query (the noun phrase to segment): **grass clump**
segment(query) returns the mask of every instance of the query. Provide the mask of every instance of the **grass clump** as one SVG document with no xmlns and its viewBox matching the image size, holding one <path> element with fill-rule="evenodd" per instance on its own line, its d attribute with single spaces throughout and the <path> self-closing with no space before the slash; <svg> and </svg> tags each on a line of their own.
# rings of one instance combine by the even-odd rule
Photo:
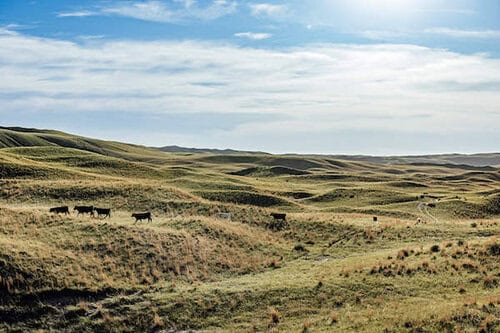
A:
<svg viewBox="0 0 500 333">
<path fill-rule="evenodd" d="M 440 246 L 436 244 L 434 245 L 432 245 L 430 249 L 431 252 L 436 253 L 440 251 Z"/>
</svg>

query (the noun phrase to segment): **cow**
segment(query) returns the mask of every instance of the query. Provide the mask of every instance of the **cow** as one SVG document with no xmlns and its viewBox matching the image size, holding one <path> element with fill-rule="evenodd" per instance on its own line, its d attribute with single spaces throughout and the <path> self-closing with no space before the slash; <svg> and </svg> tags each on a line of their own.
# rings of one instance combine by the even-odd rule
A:
<svg viewBox="0 0 500 333">
<path fill-rule="evenodd" d="M 106 217 L 110 218 L 111 216 L 111 209 L 109 208 L 100 208 L 94 207 L 94 211 L 97 213 L 97 217 L 99 217 L 103 216 L 103 218 L 107 218 Z"/>
<path fill-rule="evenodd" d="M 269 215 L 273 217 L 273 221 L 268 224 L 268 228 L 275 231 L 279 231 L 284 229 L 287 227 L 286 214 L 282 213 L 272 213 Z"/>
<path fill-rule="evenodd" d="M 90 216 L 94 216 L 94 207 L 92 206 L 76 206 L 75 205 L 74 210 L 78 211 L 78 214 L 76 215 L 84 214 L 88 213 Z"/>
<path fill-rule="evenodd" d="M 378 217 L 377 216 L 373 216 L 373 222 L 378 222 Z"/>
<path fill-rule="evenodd" d="M 270 216 L 271 216 L 275 219 L 273 220 L 281 220 L 286 221 L 286 214 L 284 213 L 271 213 Z"/>
<path fill-rule="evenodd" d="M 52 213 L 58 213 L 56 214 L 64 213 L 66 215 L 70 214 L 69 213 L 69 207 L 67 206 L 61 206 L 59 207 L 54 207 L 49 209 L 49 212 Z"/>
<path fill-rule="evenodd" d="M 147 219 L 150 222 L 152 222 L 152 216 L 151 212 L 146 212 L 144 213 L 136 213 L 132 214 L 132 217 L 136 219 L 135 223 L 137 223 L 139 221 Z"/>
</svg>

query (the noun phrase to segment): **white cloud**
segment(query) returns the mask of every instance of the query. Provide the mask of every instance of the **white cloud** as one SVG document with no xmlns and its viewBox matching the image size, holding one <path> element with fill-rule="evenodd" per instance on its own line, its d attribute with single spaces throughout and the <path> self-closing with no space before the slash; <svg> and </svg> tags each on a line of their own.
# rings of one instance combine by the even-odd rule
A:
<svg viewBox="0 0 500 333">
<path fill-rule="evenodd" d="M 184 7 L 189 8 L 198 2 L 195 0 L 174 0 L 175 2 L 180 3 L 184 5 Z"/>
<path fill-rule="evenodd" d="M 251 4 L 249 5 L 252 15 L 258 15 L 277 16 L 281 15 L 285 13 L 287 8 L 285 5 L 278 5 L 266 3 L 261 3 L 257 4 Z"/>
<path fill-rule="evenodd" d="M 450 8 L 426 8 L 428 9 L 423 8 L 421 9 L 415 9 L 414 11 L 416 12 L 436 14 L 449 14 L 468 15 L 476 15 L 477 11 L 470 9 Z"/>
<path fill-rule="evenodd" d="M 208 6 L 204 7 L 196 7 L 192 6 L 190 12 L 186 13 L 186 16 L 208 20 L 212 20 L 221 17 L 234 13 L 238 5 L 236 1 L 218 0 L 213 0 L 212 4 Z"/>
<path fill-rule="evenodd" d="M 254 40 L 260 40 L 267 39 L 273 36 L 271 35 L 273 34 L 265 33 L 261 33 L 245 32 L 241 32 L 239 33 L 235 33 L 234 36 L 238 37 L 242 37 Z"/>
<path fill-rule="evenodd" d="M 169 22 L 174 20 L 174 12 L 167 7 L 163 2 L 159 1 L 149 1 L 145 2 L 139 2 L 119 4 L 118 5 L 102 9 L 101 13 L 111 14 L 133 18 L 143 20 L 159 22 Z"/>
<path fill-rule="evenodd" d="M 78 39 L 88 41 L 99 39 L 101 39 L 105 37 L 105 35 L 81 35 L 77 37 Z"/>
<path fill-rule="evenodd" d="M 19 34 L 17 32 L 12 30 L 5 27 L 0 27 L 0 36 L 5 35 L 7 35 L 14 36 Z"/>
<path fill-rule="evenodd" d="M 137 1 L 133 2 L 120 2 L 113 5 L 103 6 L 91 11 L 87 10 L 61 13 L 57 14 L 58 17 L 80 17 L 89 16 L 112 15 L 127 17 L 146 21 L 170 23 L 193 19 L 212 20 L 232 13 L 236 10 L 237 2 L 224 0 L 213 0 L 209 5 L 203 6 L 199 6 L 196 0 L 176 0 L 173 2 L 181 5 L 168 6 L 165 2 L 157 0 L 151 0 L 142 2 Z"/>
<path fill-rule="evenodd" d="M 433 28 L 431 29 L 426 29 L 425 32 L 432 34 L 444 35 L 449 37 L 460 38 L 470 38 L 485 39 L 500 38 L 500 30 L 466 30 L 446 28 Z"/>
<path fill-rule="evenodd" d="M 357 33 L 357 35 L 358 35 L 368 39 L 377 40 L 392 39 L 407 36 L 408 34 L 409 33 L 400 31 L 380 30 L 367 30 Z"/>
<path fill-rule="evenodd" d="M 90 11 L 86 10 L 81 10 L 83 11 L 64 12 L 60 13 L 57 14 L 57 17 L 83 17 L 97 15 L 97 12 Z"/>
<path fill-rule="evenodd" d="M 281 119 L 270 118 L 266 121 L 244 121 L 234 128 L 216 134 L 229 140 L 241 137 L 259 136 L 263 140 L 282 135 L 306 137 L 310 134 L 333 133 L 350 129 L 430 133 L 436 135 L 447 133 L 466 133 L 472 129 L 500 133 L 500 60 L 481 55 L 464 55 L 448 51 L 408 45 L 345 45 L 325 44 L 273 50 L 240 47 L 229 44 L 193 41 L 176 42 L 168 41 L 102 41 L 81 45 L 66 41 L 6 33 L 0 35 L 0 73 L 0 103 L 4 114 L 32 110 L 50 117 L 53 112 L 79 113 L 106 112 L 166 115 L 180 113 L 194 117 L 200 113 L 276 115 Z"/>
</svg>

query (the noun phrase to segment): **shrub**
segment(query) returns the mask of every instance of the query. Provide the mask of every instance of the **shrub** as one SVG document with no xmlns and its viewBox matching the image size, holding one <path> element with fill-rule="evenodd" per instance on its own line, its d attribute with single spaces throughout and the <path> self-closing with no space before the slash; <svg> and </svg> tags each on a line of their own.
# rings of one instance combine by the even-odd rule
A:
<svg viewBox="0 0 500 333">
<path fill-rule="evenodd" d="M 497 283 L 496 277 L 492 276 L 486 276 L 484 277 L 483 278 L 483 284 L 484 288 L 492 288 L 496 287 Z"/>
<path fill-rule="evenodd" d="M 308 251 L 303 244 L 298 244 L 294 246 L 294 250 L 300 252 L 306 252 Z"/>
<path fill-rule="evenodd" d="M 302 332 L 305 333 L 309 332 L 309 328 L 312 326 L 312 322 L 309 320 L 305 320 L 303 324 L 303 327 Z"/>
<path fill-rule="evenodd" d="M 278 325 L 279 324 L 281 315 L 280 314 L 276 309 L 272 308 L 269 310 L 271 318 L 271 325 L 274 326 Z"/>
<path fill-rule="evenodd" d="M 271 268 L 276 269 L 281 267 L 280 262 L 278 260 L 274 259 L 273 259 L 268 263 L 268 267 Z"/>
<path fill-rule="evenodd" d="M 489 246 L 488 249 L 491 255 L 498 256 L 500 255 L 500 245 L 498 243 L 494 243 Z"/>
<path fill-rule="evenodd" d="M 408 250 L 404 249 L 398 252 L 397 257 L 400 260 L 404 260 L 404 258 L 409 256 L 409 254 Z"/>
<path fill-rule="evenodd" d="M 268 228 L 274 231 L 280 231 L 284 229 L 288 226 L 287 222 L 283 220 L 273 220 L 268 224 Z"/>
<path fill-rule="evenodd" d="M 332 311 L 330 314 L 330 325 L 333 325 L 337 323 L 338 321 L 338 313 L 336 311 Z"/>
<path fill-rule="evenodd" d="M 440 251 L 440 249 L 439 245 L 433 245 L 432 247 L 431 245 L 430 251 L 435 253 Z"/>
</svg>

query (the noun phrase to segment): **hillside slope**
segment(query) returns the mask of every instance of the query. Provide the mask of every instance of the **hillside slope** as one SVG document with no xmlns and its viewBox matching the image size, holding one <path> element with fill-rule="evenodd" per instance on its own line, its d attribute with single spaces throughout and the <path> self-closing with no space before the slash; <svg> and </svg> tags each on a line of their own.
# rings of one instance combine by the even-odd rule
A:
<svg viewBox="0 0 500 333">
<path fill-rule="evenodd" d="M 93 139 L 53 130 L 34 129 L 17 127 L 0 127 L 0 148 L 35 146 L 57 146 L 80 149 L 115 157 L 119 157 L 131 160 L 156 161 L 165 156 L 160 152 L 173 153 L 196 154 L 231 155 L 249 155 L 274 156 L 265 152 L 253 151 L 242 151 L 231 149 L 213 149 L 189 148 L 172 145 L 156 148 L 147 147 L 131 144 Z M 459 164 L 474 166 L 500 166 L 500 153 L 484 153 L 482 154 L 449 154 L 410 156 L 379 156 L 357 155 L 307 155 L 287 154 L 279 155 L 285 158 L 289 157 L 308 158 L 327 158 L 335 160 L 355 161 L 388 164 L 408 164 L 417 163 L 440 164 Z"/>
<path fill-rule="evenodd" d="M 17 127 L 0 127 L 0 148 L 28 147 L 39 146 L 59 147 L 72 148 L 96 153 L 108 156 L 117 157 L 129 160 L 152 161 L 163 158 L 165 155 L 155 149 L 142 146 L 117 142 L 87 138 L 58 131 L 21 128 Z"/>
<path fill-rule="evenodd" d="M 498 265 L 500 226 L 500 168 L 431 163 L 389 164 L 340 160 L 324 156 L 292 156 L 260 154 L 167 153 L 137 146 L 78 137 L 52 131 L 2 129 L 0 156 L 0 331 L 155 332 L 160 331 L 243 332 L 343 332 L 492 331 L 500 325 Z M 72 210 L 78 204 L 111 209 L 111 217 L 92 217 Z M 136 222 L 131 213 L 151 211 L 153 220 Z M 69 215 L 50 214 L 49 207 L 69 205 Z M 286 213 L 286 222 L 277 222 L 269 215 L 274 212 Z M 221 218 L 220 213 L 230 213 L 230 219 Z"/>
</svg>

